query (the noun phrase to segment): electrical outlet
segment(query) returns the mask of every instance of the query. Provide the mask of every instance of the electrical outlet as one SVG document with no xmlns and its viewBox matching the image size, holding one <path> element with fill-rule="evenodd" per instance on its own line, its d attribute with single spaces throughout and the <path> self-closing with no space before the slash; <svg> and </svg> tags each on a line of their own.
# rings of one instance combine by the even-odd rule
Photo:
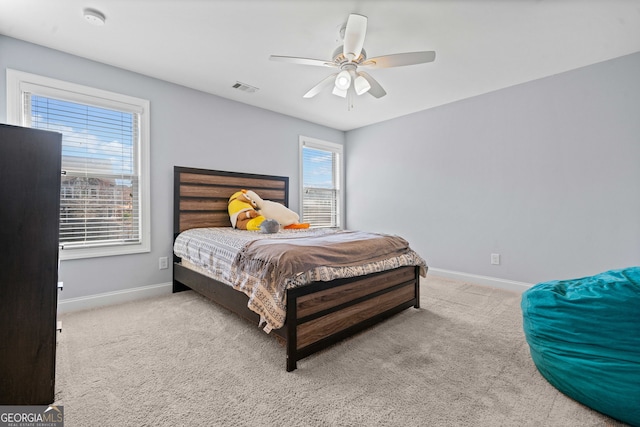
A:
<svg viewBox="0 0 640 427">
<path fill-rule="evenodd" d="M 159 260 L 159 269 L 167 269 L 168 267 L 168 258 L 166 257 L 160 257 Z"/>
<path fill-rule="evenodd" d="M 491 254 L 491 264 L 494 265 L 499 265 L 500 263 L 500 254 L 497 254 L 493 253 L 495 254 Z"/>
</svg>

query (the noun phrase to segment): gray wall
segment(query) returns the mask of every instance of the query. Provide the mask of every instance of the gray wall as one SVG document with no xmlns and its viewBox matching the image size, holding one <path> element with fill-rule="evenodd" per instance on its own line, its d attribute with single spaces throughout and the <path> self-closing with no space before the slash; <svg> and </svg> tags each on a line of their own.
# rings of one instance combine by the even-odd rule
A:
<svg viewBox="0 0 640 427">
<path fill-rule="evenodd" d="M 151 253 L 134 255 L 63 261 L 60 270 L 60 279 L 64 281 L 65 287 L 61 300 L 171 282 L 171 270 L 158 270 L 158 257 L 172 255 L 173 165 L 290 176 L 290 206 L 298 207 L 298 138 L 300 134 L 337 143 L 344 143 L 344 132 L 200 92 L 0 35 L 0 122 L 6 122 L 6 67 L 150 100 L 151 108 Z"/>
<path fill-rule="evenodd" d="M 431 267 L 528 283 L 596 274 L 601 271 L 640 264 L 640 53 L 628 56 L 450 104 L 348 132 L 346 145 L 348 201 L 347 222 L 349 228 L 381 230 L 405 236 Z M 501 265 L 490 265 L 490 253 L 501 254 Z"/>
</svg>

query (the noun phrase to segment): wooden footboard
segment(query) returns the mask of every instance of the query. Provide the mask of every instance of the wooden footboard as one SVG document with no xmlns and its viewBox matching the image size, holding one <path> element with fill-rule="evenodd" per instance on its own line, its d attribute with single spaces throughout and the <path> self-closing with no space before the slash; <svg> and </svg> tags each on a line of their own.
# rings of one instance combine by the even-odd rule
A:
<svg viewBox="0 0 640 427">
<path fill-rule="evenodd" d="M 287 371 L 295 370 L 297 361 L 377 323 L 411 306 L 419 308 L 419 268 L 410 266 L 360 277 L 335 280 L 331 282 L 318 282 L 305 286 L 288 290 L 287 296 L 287 319 L 285 326 L 287 333 Z"/>
</svg>

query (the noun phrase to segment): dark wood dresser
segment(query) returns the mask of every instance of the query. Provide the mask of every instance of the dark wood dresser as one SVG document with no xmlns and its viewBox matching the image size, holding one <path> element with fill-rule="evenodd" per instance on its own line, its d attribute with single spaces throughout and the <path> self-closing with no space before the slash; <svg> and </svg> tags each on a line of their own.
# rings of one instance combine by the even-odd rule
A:
<svg viewBox="0 0 640 427">
<path fill-rule="evenodd" d="M 54 402 L 56 341 L 57 290 L 58 272 L 61 148 L 62 135 L 58 133 L 0 124 L 0 405 L 44 405 Z"/>
</svg>

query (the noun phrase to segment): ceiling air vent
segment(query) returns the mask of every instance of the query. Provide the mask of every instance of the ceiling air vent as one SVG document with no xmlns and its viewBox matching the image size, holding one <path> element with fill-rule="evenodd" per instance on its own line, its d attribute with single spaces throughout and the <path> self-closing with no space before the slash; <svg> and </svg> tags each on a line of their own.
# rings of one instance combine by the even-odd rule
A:
<svg viewBox="0 0 640 427">
<path fill-rule="evenodd" d="M 255 93 L 255 92 L 260 89 L 257 88 L 244 83 L 238 82 L 231 87 L 249 93 Z"/>
</svg>

